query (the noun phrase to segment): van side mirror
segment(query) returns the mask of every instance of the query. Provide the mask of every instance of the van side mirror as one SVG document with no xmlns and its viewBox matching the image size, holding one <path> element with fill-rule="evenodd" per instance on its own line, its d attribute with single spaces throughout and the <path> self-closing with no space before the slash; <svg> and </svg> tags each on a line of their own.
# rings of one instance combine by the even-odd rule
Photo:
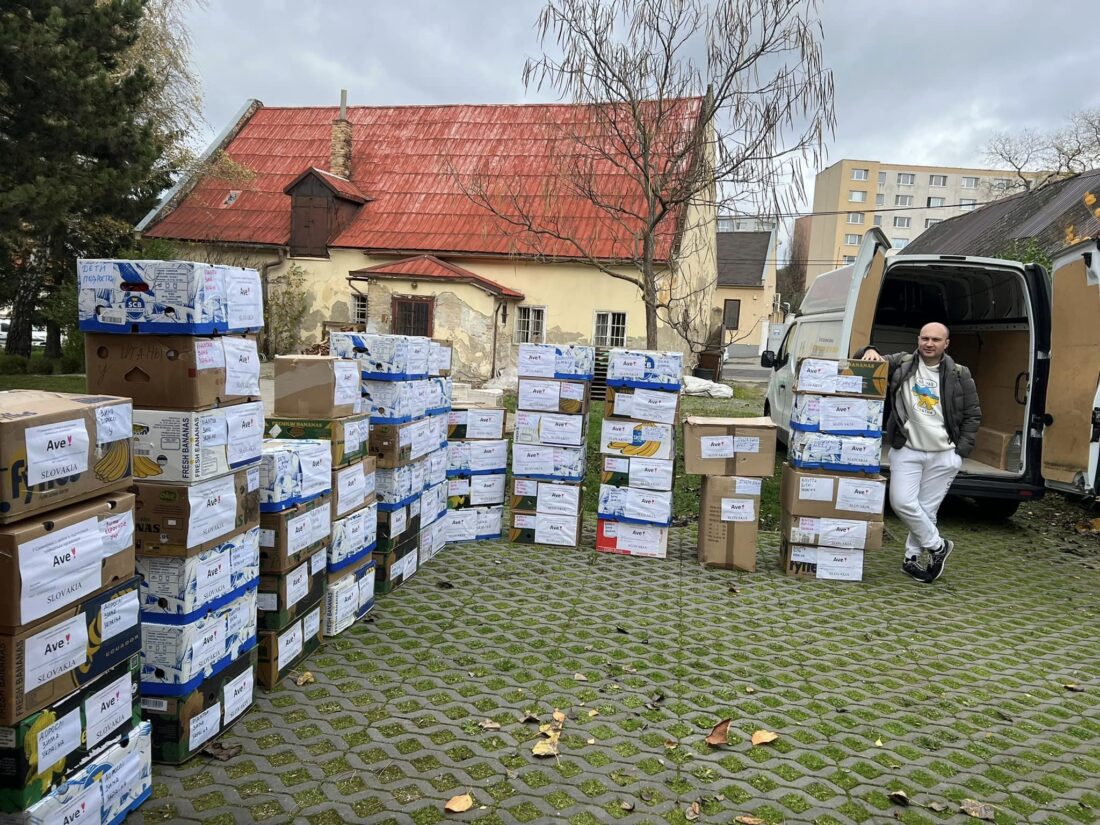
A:
<svg viewBox="0 0 1100 825">
<path fill-rule="evenodd" d="M 774 352 L 770 350 L 765 350 L 760 357 L 760 366 L 766 368 L 774 368 L 776 361 L 776 357 Z"/>
</svg>

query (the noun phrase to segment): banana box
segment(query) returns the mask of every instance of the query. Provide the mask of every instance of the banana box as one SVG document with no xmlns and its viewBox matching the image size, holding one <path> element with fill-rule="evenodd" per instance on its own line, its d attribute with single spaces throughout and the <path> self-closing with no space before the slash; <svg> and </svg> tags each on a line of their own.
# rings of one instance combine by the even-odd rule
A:
<svg viewBox="0 0 1100 825">
<path fill-rule="evenodd" d="M 283 355 L 275 357 L 274 374 L 274 412 L 277 417 L 339 418 L 363 412 L 364 406 L 360 393 L 360 382 L 357 363 L 350 359 L 342 359 L 324 355 Z"/>
<path fill-rule="evenodd" d="M 411 421 L 416 417 L 413 395 L 415 381 L 402 381 L 362 380 L 360 386 L 365 409 L 374 424 L 398 424 Z M 424 409 L 426 415 L 426 403 Z"/>
<path fill-rule="evenodd" d="M 430 451 L 446 447 L 449 441 L 448 430 L 449 409 L 447 411 L 429 416 L 435 442 Z"/>
<path fill-rule="evenodd" d="M 586 443 L 588 416 L 526 411 L 520 410 L 515 413 L 513 438 L 516 443 L 537 444 L 555 446 L 578 447 Z"/>
<path fill-rule="evenodd" d="M 32 714 L 13 726 L 0 726 L 0 813 L 16 813 L 34 804 L 62 782 L 63 776 L 70 775 L 141 722 L 141 710 L 138 695 L 140 656 L 134 655 L 97 679 L 54 705 Z"/>
<path fill-rule="evenodd" d="M 269 690 L 275 687 L 277 683 L 301 662 L 319 648 L 321 643 L 321 619 L 323 605 L 320 599 L 316 603 L 307 606 L 302 618 L 296 620 L 287 628 L 281 631 L 264 631 L 260 633 L 258 664 L 256 675 L 261 686 Z"/>
<path fill-rule="evenodd" d="M 782 572 L 793 577 L 840 581 L 861 581 L 863 577 L 863 567 L 865 552 L 861 550 L 811 546 L 796 544 L 784 539 L 781 543 L 780 559 Z"/>
<path fill-rule="evenodd" d="M 330 583 L 326 589 L 322 617 L 322 637 L 327 638 L 339 635 L 365 616 L 375 605 L 374 589 L 376 573 L 376 563 L 372 558 L 368 558 L 356 568 L 348 571 L 342 578 Z"/>
<path fill-rule="evenodd" d="M 101 259 L 77 259 L 77 295 L 79 328 L 83 332 L 207 335 L 231 332 L 256 332 L 264 326 L 261 281 L 257 270 L 196 262 Z"/>
<path fill-rule="evenodd" d="M 793 431 L 790 437 L 788 451 L 788 460 L 792 467 L 803 469 L 820 469 L 838 472 L 859 472 L 877 475 L 881 468 L 882 443 L 880 438 L 871 438 L 856 436 L 844 436 L 821 433 Z"/>
<path fill-rule="evenodd" d="M 587 451 L 585 446 L 575 448 L 540 445 L 514 444 L 512 451 L 512 471 L 514 475 L 542 480 L 553 480 L 578 482 L 583 480 L 585 475 Z"/>
<path fill-rule="evenodd" d="M 376 500 L 348 515 L 333 522 L 331 542 L 327 551 L 327 569 L 330 582 L 345 573 L 348 568 L 354 566 L 364 559 L 369 557 L 377 545 L 377 526 L 378 506 Z"/>
<path fill-rule="evenodd" d="M 421 498 L 422 518 L 422 523 L 429 523 L 437 520 L 445 514 L 448 508 L 448 495 L 449 489 L 447 481 L 439 484 L 433 485 L 426 489 Z M 495 478 L 492 476 L 485 476 L 481 477 L 470 477 L 471 481 L 476 478 Z"/>
<path fill-rule="evenodd" d="M 449 441 L 447 446 L 448 454 L 447 477 L 500 474 L 506 471 L 508 460 L 508 441 L 503 439 L 496 440 L 479 440 Z"/>
<path fill-rule="evenodd" d="M 502 534 L 503 506 L 490 506 L 488 507 L 474 507 L 457 510 L 449 510 L 447 514 L 447 542 L 464 542 L 500 538 Z"/>
<path fill-rule="evenodd" d="M 666 558 L 669 533 L 669 528 L 655 525 L 638 524 L 602 519 L 597 520 L 596 548 L 598 552 L 649 558 Z"/>
<path fill-rule="evenodd" d="M 623 349 L 612 349 L 608 356 L 607 385 L 611 387 L 629 387 L 673 391 L 678 392 L 681 386 L 683 371 L 683 354 L 679 352 L 644 351 Z"/>
<path fill-rule="evenodd" d="M 391 511 L 405 506 L 421 493 L 423 482 L 417 483 L 416 467 L 412 464 L 394 468 L 380 468 L 375 471 L 376 491 L 380 511 Z"/>
<path fill-rule="evenodd" d="M 453 390 L 453 383 L 450 377 L 430 377 L 426 380 L 427 388 L 426 394 L 427 402 L 426 415 L 445 415 L 450 412 L 452 406 Z"/>
<path fill-rule="evenodd" d="M 259 470 L 260 494 L 260 509 L 264 512 L 276 512 L 307 501 L 330 492 L 332 479 L 331 446 L 329 442 L 321 440 L 275 440 L 264 440 Z"/>
<path fill-rule="evenodd" d="M 885 529 L 883 520 L 870 521 L 846 518 L 808 517 L 793 516 L 787 513 L 781 513 L 780 524 L 780 535 L 782 539 L 796 545 L 820 546 L 843 550 L 877 550 L 882 549 Z"/>
<path fill-rule="evenodd" d="M 222 671 L 201 682 L 195 689 L 183 696 L 141 697 L 141 710 L 152 726 L 152 757 L 155 762 L 177 765 L 181 764 L 200 752 L 205 744 L 230 728 L 254 703 L 255 673 L 258 651 L 254 648 L 233 662 Z"/>
<path fill-rule="evenodd" d="M 452 478 L 447 483 L 447 505 L 453 509 L 503 504 L 506 496 L 506 473 Z"/>
<path fill-rule="evenodd" d="M 508 538 L 510 543 L 549 545 L 563 547 L 578 547 L 582 533 L 583 511 L 572 515 L 563 515 L 514 511 L 510 515 Z"/>
<path fill-rule="evenodd" d="M 248 402 L 199 412 L 190 411 L 135 409 L 133 413 L 133 469 L 135 478 L 168 483 L 193 483 L 210 479 L 255 462 L 260 458 L 263 444 L 264 415 L 262 402 Z"/>
<path fill-rule="evenodd" d="M 588 346 L 521 343 L 519 347 L 517 372 L 519 377 L 561 379 L 579 379 L 589 381 L 593 380 L 595 368 L 595 349 Z"/>
<path fill-rule="evenodd" d="M 499 440 L 504 438 L 506 410 L 501 407 L 459 407 L 451 410 L 448 415 L 448 424 L 447 435 L 448 439 Z"/>
<path fill-rule="evenodd" d="M 300 418 L 268 416 L 265 420 L 264 438 L 269 439 L 302 440 L 321 440 L 330 442 L 332 468 L 337 469 L 348 465 L 366 456 L 370 429 L 370 419 L 365 413 L 334 419 Z"/>
<path fill-rule="evenodd" d="M 304 605 L 313 604 L 323 596 L 327 579 L 327 549 L 321 548 L 301 560 L 301 564 L 287 573 L 261 575 L 257 596 L 258 626 L 261 630 L 282 630 L 293 620 L 301 616 Z"/>
<path fill-rule="evenodd" d="M 611 419 L 605 419 L 602 423 L 600 443 L 601 454 L 668 460 L 673 459 L 675 454 L 674 429 L 672 425 L 653 422 Z"/>
<path fill-rule="evenodd" d="M 538 514 L 576 516 L 582 509 L 583 486 L 577 483 L 554 481 L 542 481 L 535 479 L 514 477 L 512 481 L 510 501 L 510 509 L 516 511 L 534 512 Z"/>
<path fill-rule="evenodd" d="M 429 377 L 429 366 L 431 342 L 428 338 L 387 334 L 332 332 L 329 337 L 331 355 L 341 358 L 353 358 L 359 363 L 361 378 L 391 381 L 405 381 Z"/>
<path fill-rule="evenodd" d="M 286 572 L 298 564 L 298 560 L 312 554 L 314 550 L 328 545 L 332 527 L 330 495 L 323 496 L 278 512 L 260 514 L 260 571 L 264 573 L 279 573 Z"/>
<path fill-rule="evenodd" d="M 193 622 L 209 611 L 216 609 L 238 598 L 258 584 L 260 572 L 260 527 L 253 527 L 224 542 L 191 558 L 139 556 L 136 561 L 136 569 L 141 581 L 140 591 L 142 615 L 157 621 L 180 624 Z"/>
<path fill-rule="evenodd" d="M 134 570 L 134 496 L 129 493 L 115 493 L 0 527 L 0 595 L 0 631 L 11 632 L 49 616 L 111 584 L 131 578 Z"/>
<path fill-rule="evenodd" d="M 385 554 L 408 542 L 419 532 L 421 524 L 421 500 L 418 496 L 407 505 L 391 511 L 379 511 L 377 525 L 377 545 L 374 552 Z"/>
<path fill-rule="evenodd" d="M 668 491 L 672 490 L 674 478 L 674 460 L 669 460 L 614 456 L 601 456 L 601 484 L 619 487 L 628 487 L 640 489 Z"/>
<path fill-rule="evenodd" d="M 441 532 L 445 533 L 443 542 L 445 546 L 445 534 L 448 526 L 445 521 L 441 520 L 422 526 L 418 539 L 418 567 L 422 567 L 435 556 L 437 544 L 437 535 Z"/>
<path fill-rule="evenodd" d="M 638 388 L 608 386 L 605 407 L 607 411 L 606 417 L 658 422 L 673 425 L 679 422 L 679 392 Z"/>
<path fill-rule="evenodd" d="M 796 431 L 824 433 L 837 435 L 881 438 L 885 402 L 879 399 L 857 398 L 795 393 L 790 423 L 791 429 Z"/>
<path fill-rule="evenodd" d="M 131 483 L 132 402 L 126 398 L 80 395 L 34 390 L 10 390 L 0 393 L 0 523 L 9 523 L 49 509 L 129 487 Z"/>
<path fill-rule="evenodd" d="M 374 558 L 377 564 L 377 570 L 375 583 L 376 593 L 383 595 L 392 592 L 413 577 L 419 568 L 418 534 L 414 534 L 410 539 L 394 550 L 387 553 L 375 553 Z"/>
<path fill-rule="evenodd" d="M 599 519 L 663 526 L 670 526 L 672 519 L 672 491 L 662 491 L 605 485 L 601 485 L 599 493 L 598 514 Z"/>
<path fill-rule="evenodd" d="M 570 414 L 586 414 L 589 410 L 589 397 L 590 383 L 586 381 L 528 378 L 519 378 L 518 386 L 517 409 L 522 410 Z"/>
<path fill-rule="evenodd" d="M 5 817 L 2 821 L 29 825 L 95 825 L 120 825 L 130 812 L 137 809 L 150 797 L 152 790 L 151 727 L 149 722 L 142 722 L 115 744 L 103 751 L 72 776 L 66 779 L 45 797 L 24 812 Z"/>
<path fill-rule="evenodd" d="M 374 458 L 369 457 L 343 468 L 334 471 L 331 480 L 333 519 L 341 517 L 363 506 L 376 491 L 377 481 Z M 368 493 L 368 470 L 370 483 Z"/>
<path fill-rule="evenodd" d="M 377 424 L 372 422 L 368 452 L 377 459 L 377 466 L 383 468 L 393 468 L 407 464 L 429 454 L 440 447 L 440 426 L 435 417 L 429 417 L 401 424 Z M 445 441 L 445 416 L 438 416 L 444 421 L 442 437 Z"/>
<path fill-rule="evenodd" d="M 690 475 L 771 477 L 775 472 L 776 427 L 770 418 L 733 418 L 690 416 L 683 423 L 684 458 L 685 472 Z"/>
<path fill-rule="evenodd" d="M 445 482 L 447 477 L 448 453 L 446 446 L 429 454 L 427 464 L 428 469 L 426 476 L 425 483 L 431 486 Z"/>
<path fill-rule="evenodd" d="M 885 399 L 888 379 L 888 364 L 884 361 L 872 361 L 856 359 L 843 359 L 837 360 L 806 357 L 799 359 L 794 390 L 801 393 L 850 395 L 879 399 Z"/>
<path fill-rule="evenodd" d="M 442 339 L 431 339 L 429 346 L 429 375 L 435 377 L 449 377 L 452 369 L 452 341 Z"/>
</svg>

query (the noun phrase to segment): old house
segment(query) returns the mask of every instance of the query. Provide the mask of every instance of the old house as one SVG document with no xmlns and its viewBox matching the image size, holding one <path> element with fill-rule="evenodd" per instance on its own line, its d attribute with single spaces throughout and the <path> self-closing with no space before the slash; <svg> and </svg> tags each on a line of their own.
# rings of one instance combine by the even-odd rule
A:
<svg viewBox="0 0 1100 825">
<path fill-rule="evenodd" d="M 713 312 L 721 320 L 723 344 L 727 357 L 754 357 L 766 348 L 771 324 L 784 320 L 777 301 L 776 286 L 777 230 L 773 222 L 719 217 L 718 222 L 717 245 L 717 277 L 712 299 Z"/>
</svg>

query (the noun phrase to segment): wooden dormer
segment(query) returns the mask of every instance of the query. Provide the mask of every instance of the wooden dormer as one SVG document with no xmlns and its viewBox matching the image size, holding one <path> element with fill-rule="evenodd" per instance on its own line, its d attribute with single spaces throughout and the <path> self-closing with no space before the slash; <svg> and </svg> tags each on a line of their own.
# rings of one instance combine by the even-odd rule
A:
<svg viewBox="0 0 1100 825">
<path fill-rule="evenodd" d="M 363 205 L 369 201 L 352 182 L 315 167 L 307 168 L 282 191 L 291 197 L 291 216 L 290 253 L 292 257 L 328 257 L 329 242 L 349 225 Z"/>
</svg>

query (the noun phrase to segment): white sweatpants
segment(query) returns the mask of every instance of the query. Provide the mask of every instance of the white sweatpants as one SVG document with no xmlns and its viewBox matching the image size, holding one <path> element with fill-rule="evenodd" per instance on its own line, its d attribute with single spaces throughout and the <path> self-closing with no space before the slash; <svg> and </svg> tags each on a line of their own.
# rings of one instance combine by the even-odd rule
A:
<svg viewBox="0 0 1100 825">
<path fill-rule="evenodd" d="M 903 447 L 889 452 L 890 483 L 890 502 L 893 510 L 909 529 L 905 549 L 905 559 L 914 559 L 920 556 L 922 550 L 935 550 L 941 546 L 942 540 L 937 528 L 937 512 L 962 464 L 962 459 L 955 451 L 929 452 Z"/>
</svg>

